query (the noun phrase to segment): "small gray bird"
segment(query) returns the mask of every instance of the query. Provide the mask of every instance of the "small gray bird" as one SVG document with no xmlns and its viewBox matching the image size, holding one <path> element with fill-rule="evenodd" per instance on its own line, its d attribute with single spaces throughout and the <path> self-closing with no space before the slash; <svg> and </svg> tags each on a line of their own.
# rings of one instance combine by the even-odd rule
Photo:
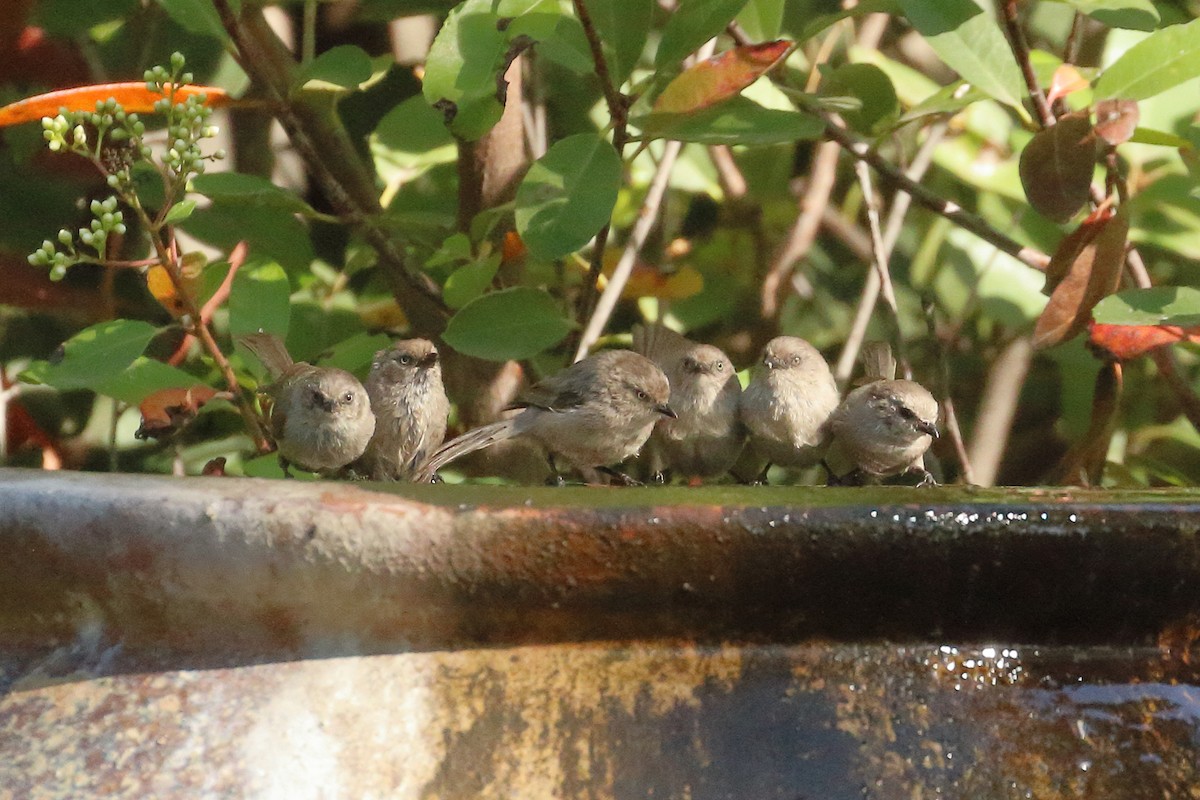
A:
<svg viewBox="0 0 1200 800">
<path fill-rule="evenodd" d="M 741 400 L 741 418 L 750 435 L 750 447 L 759 460 L 767 462 L 758 480 L 763 481 L 771 464 L 794 468 L 808 467 L 820 462 L 828 441 L 828 422 L 839 401 L 839 393 L 831 371 L 819 351 L 805 340 L 789 336 L 779 336 L 767 343 Z"/>
<path fill-rule="evenodd" d="M 632 330 L 634 350 L 646 356 L 663 370 L 670 384 L 670 403 L 678 418 L 661 418 L 655 427 L 643 457 L 660 479 L 664 470 L 689 478 L 714 478 L 726 474 L 737 459 L 745 442 L 745 430 L 739 418 L 739 407 L 742 390 L 735 370 L 725 353 L 715 346 L 696 343 L 661 325 L 635 325 Z"/>
<path fill-rule="evenodd" d="M 637 483 L 610 467 L 635 456 L 649 436 L 656 421 L 664 416 L 674 418 L 675 413 L 668 404 L 670 386 L 664 373 L 649 360 L 631 351 L 615 350 L 595 354 L 532 386 L 511 408 L 524 410 L 514 416 L 474 429 L 444 445 L 425 463 L 416 480 L 428 482 L 442 466 L 460 457 L 509 438 L 522 437 L 540 446 L 546 454 L 555 482 L 562 482 L 557 470 L 560 461 L 580 470 L 597 469 L 627 483 Z"/>
<path fill-rule="evenodd" d="M 913 381 L 895 379 L 895 362 L 889 346 L 882 342 L 869 342 L 864 345 L 862 358 L 866 383 L 851 391 L 835 412 L 829 423 L 833 437 L 826 458 L 830 484 L 858 484 L 910 471 L 921 476 L 921 485 L 934 484 L 933 476 L 924 468 L 924 455 L 939 432 L 936 424 L 939 413 L 938 403 L 927 389 Z"/>
<path fill-rule="evenodd" d="M 396 341 L 392 346 L 375 354 L 365 386 L 376 421 L 374 434 L 364 454 L 354 465 L 355 472 L 377 480 L 411 480 L 421 465 L 443 442 L 449 411 L 449 403 L 443 386 L 439 355 L 433 343 L 424 338 Z"/>
<path fill-rule="evenodd" d="M 272 401 L 269 413 L 269 427 L 276 444 L 285 476 L 291 477 L 289 468 L 292 464 L 305 470 L 331 476 L 363 454 L 374 431 L 375 421 L 367 394 L 361 383 L 351 373 L 338 368 L 314 366 L 304 362 L 294 362 L 278 336 L 261 332 L 238 337 L 238 341 L 261 360 L 273 381 L 261 389 Z"/>
</svg>

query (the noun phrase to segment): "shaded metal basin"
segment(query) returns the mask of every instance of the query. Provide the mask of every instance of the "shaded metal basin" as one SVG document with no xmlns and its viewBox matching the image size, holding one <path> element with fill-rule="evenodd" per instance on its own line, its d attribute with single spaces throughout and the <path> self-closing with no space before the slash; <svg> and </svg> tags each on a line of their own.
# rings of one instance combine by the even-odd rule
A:
<svg viewBox="0 0 1200 800">
<path fill-rule="evenodd" d="M 1127 798 L 1200 797 L 1200 690 L 1196 622 L 1200 617 L 1200 497 L 1192 493 L 753 488 L 611 490 L 433 486 L 392 488 L 342 484 L 0 471 L 0 798 L 511 798 Z"/>
</svg>

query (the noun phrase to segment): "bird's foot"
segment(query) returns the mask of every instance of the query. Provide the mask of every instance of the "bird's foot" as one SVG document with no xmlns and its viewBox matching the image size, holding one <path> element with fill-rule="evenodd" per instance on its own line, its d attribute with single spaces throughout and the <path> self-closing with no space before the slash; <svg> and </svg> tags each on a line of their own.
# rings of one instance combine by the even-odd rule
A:
<svg viewBox="0 0 1200 800">
<path fill-rule="evenodd" d="M 921 468 L 917 468 L 909 471 L 913 474 L 918 475 L 920 479 L 916 485 L 917 488 L 933 487 L 939 485 L 935 478 L 928 470 Z"/>
<path fill-rule="evenodd" d="M 628 487 L 632 487 L 643 486 L 643 483 L 620 471 L 609 467 L 600 467 L 599 471 L 608 476 L 621 485 Z"/>
</svg>

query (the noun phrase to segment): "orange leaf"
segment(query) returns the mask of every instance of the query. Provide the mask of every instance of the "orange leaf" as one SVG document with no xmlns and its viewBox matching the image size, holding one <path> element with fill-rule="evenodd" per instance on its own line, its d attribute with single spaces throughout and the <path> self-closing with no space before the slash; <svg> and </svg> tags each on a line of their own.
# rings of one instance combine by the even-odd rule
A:
<svg viewBox="0 0 1200 800">
<path fill-rule="evenodd" d="M 1088 88 L 1091 84 L 1083 78 L 1076 68 L 1068 64 L 1062 64 L 1055 71 L 1050 88 L 1047 94 L 1047 102 L 1052 105 L 1056 100 L 1078 91 Z"/>
<path fill-rule="evenodd" d="M 1116 290 L 1123 264 L 1129 225 L 1127 213 L 1123 207 L 1114 214 L 1109 207 L 1103 207 L 1092 214 L 1071 234 L 1062 240 L 1047 269 L 1047 287 L 1052 289 L 1050 300 L 1037 321 L 1033 337 L 1035 347 L 1042 348 L 1053 346 L 1073 337 L 1086 327 L 1093 307 L 1102 299 Z"/>
<path fill-rule="evenodd" d="M 140 403 L 139 408 L 142 415 L 142 422 L 135 436 L 140 439 L 161 437 L 173 433 L 193 418 L 201 407 L 219 393 L 207 386 L 194 386 L 187 388 L 172 388 L 160 390 L 148 396 Z"/>
<path fill-rule="evenodd" d="M 0 108 L 0 127 L 38 121 L 47 116 L 54 117 L 64 107 L 71 111 L 93 111 L 97 102 L 103 102 L 111 98 L 119 102 L 127 113 L 151 113 L 155 102 L 161 100 L 164 95 L 148 89 L 144 81 L 83 86 L 60 90 L 24 99 Z M 204 93 L 206 97 L 205 105 L 212 107 L 221 107 L 229 104 L 232 100 L 224 90 L 216 87 L 187 84 L 176 89 L 176 99 L 182 100 L 189 96 Z"/>
<path fill-rule="evenodd" d="M 653 107 L 654 113 L 686 113 L 708 107 L 737 95 L 780 61 L 793 45 L 789 40 L 777 40 L 771 42 L 736 47 L 719 55 L 696 64 L 684 71 L 671 82 L 658 97 Z"/>
<path fill-rule="evenodd" d="M 160 263 L 149 268 L 146 274 L 147 289 L 171 315 L 179 319 L 186 311 L 186 305 L 177 293 L 177 289 L 167 270 Z M 206 262 L 204 255 L 199 253 L 190 253 L 183 256 L 180 267 L 186 289 L 194 295 L 200 274 Z"/>
<path fill-rule="evenodd" d="M 1116 325 L 1091 322 L 1088 327 L 1089 333 L 1089 346 L 1098 354 L 1107 360 L 1124 361 L 1139 357 L 1153 350 L 1182 341 L 1200 341 L 1200 326 L 1188 328 L 1170 325 Z"/>
</svg>

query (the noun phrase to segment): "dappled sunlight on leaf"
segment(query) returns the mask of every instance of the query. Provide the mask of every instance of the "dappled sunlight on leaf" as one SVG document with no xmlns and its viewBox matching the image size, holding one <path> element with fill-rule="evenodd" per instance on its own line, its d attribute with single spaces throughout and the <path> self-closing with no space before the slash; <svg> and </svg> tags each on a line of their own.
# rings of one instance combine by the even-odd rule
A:
<svg viewBox="0 0 1200 800">
<path fill-rule="evenodd" d="M 768 43 L 740 46 L 698 63 L 684 71 L 667 86 L 654 103 L 653 111 L 657 113 L 685 113 L 708 107 L 736 95 L 781 61 L 793 44 L 787 40 L 778 40 Z"/>
</svg>

